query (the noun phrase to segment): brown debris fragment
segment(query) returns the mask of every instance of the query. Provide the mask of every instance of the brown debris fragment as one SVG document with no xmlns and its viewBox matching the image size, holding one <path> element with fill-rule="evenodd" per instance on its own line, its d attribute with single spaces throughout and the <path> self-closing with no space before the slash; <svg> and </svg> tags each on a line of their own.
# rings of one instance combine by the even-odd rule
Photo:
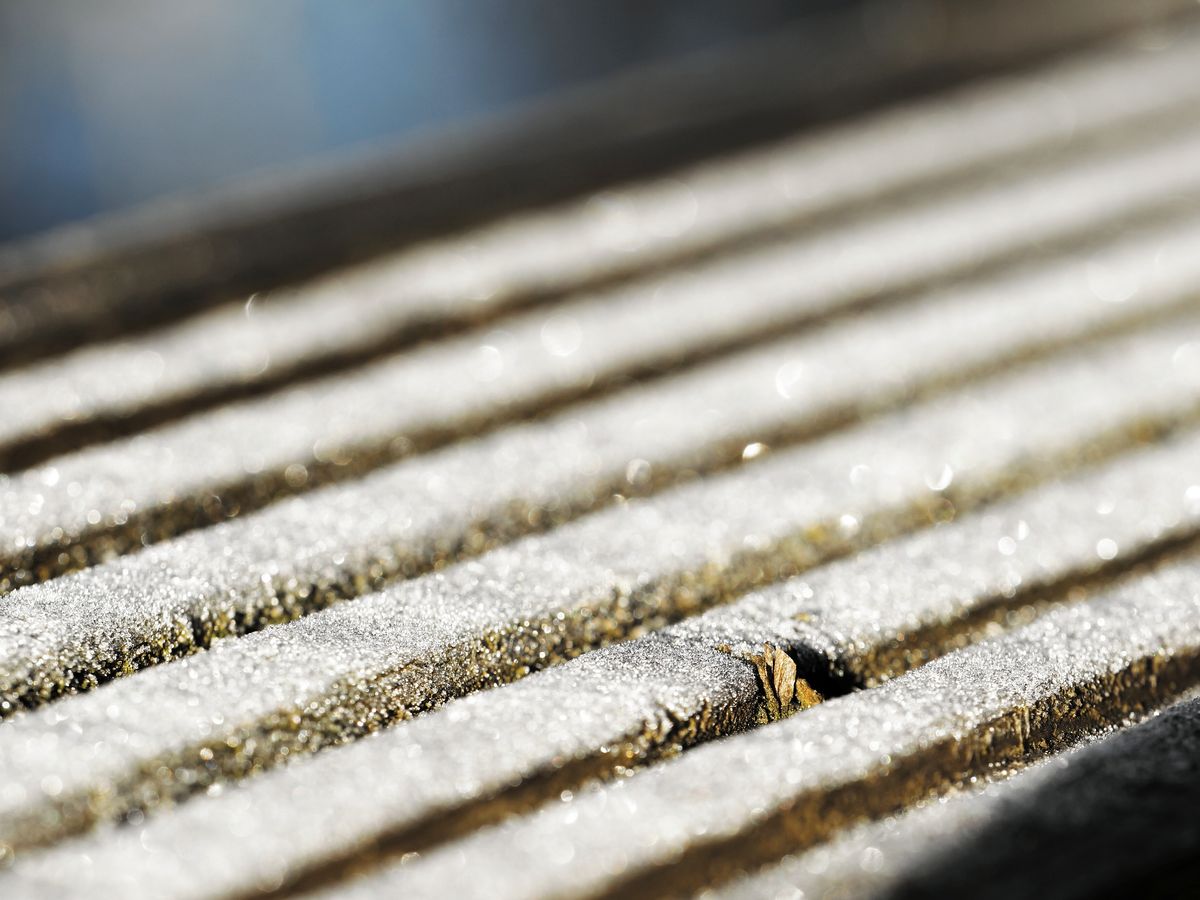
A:
<svg viewBox="0 0 1200 900">
<path fill-rule="evenodd" d="M 755 666 L 763 696 L 763 706 L 759 718 L 762 723 L 788 717 L 796 712 L 819 704 L 824 699 L 806 680 L 798 676 L 798 666 L 787 652 L 768 643 L 764 643 L 762 652 L 746 657 L 747 661 Z"/>
</svg>

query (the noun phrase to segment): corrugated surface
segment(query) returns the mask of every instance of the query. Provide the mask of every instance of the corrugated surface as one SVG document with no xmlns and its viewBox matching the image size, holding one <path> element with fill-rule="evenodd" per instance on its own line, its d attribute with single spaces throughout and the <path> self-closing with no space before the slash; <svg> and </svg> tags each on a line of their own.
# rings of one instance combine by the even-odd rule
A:
<svg viewBox="0 0 1200 900">
<path fill-rule="evenodd" d="M 1115 884 L 1169 891 L 1187 883 L 1196 836 L 1183 812 L 1200 779 L 1183 759 L 1200 735 L 1193 701 L 1137 725 L 1200 686 L 1200 31 L 1185 25 L 984 83 L 440 239 L 323 279 L 0 373 L 0 819 L 0 897 L 482 896 L 923 896 L 1003 886 L 1069 897 Z M 1048 814 L 1043 799 L 1059 790 L 1080 812 Z M 1102 862 L 1080 850 L 1090 829 L 1108 843 Z M 1120 852 L 1133 839 L 1153 843 L 1153 854 Z"/>
</svg>

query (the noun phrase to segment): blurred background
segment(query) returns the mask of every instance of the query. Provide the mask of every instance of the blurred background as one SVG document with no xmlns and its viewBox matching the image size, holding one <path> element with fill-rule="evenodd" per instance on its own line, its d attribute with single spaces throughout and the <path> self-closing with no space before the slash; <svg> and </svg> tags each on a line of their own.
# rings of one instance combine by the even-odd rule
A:
<svg viewBox="0 0 1200 900">
<path fill-rule="evenodd" d="M 355 0 L 345 3 L 316 0 L 210 0 L 199 2 L 5 0 L 0 6 L 0 241 L 8 241 L 102 212 L 125 208 L 164 194 L 200 190 L 277 165 L 318 158 L 346 148 L 400 140 L 410 133 L 492 113 L 628 69 L 768 33 L 828 2 L 688 0 L 605 0 L 476 2 L 472 0 Z"/>
</svg>

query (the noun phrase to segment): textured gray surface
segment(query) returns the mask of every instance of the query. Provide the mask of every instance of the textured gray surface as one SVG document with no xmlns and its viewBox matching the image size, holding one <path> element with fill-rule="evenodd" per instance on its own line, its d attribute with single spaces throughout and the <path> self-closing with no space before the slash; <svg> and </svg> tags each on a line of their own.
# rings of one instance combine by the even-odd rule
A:
<svg viewBox="0 0 1200 900">
<path fill-rule="evenodd" d="M 1196 31 L 1142 31 L 1108 62 L 1073 61 L 1013 83 L 984 86 L 461 236 L 303 289 L 70 356 L 56 375 L 46 366 L 0 375 L 0 405 L 16 446 L 56 430 L 66 449 L 104 436 L 86 429 L 115 414 L 136 437 L 68 454 L 0 481 L 5 588 L 0 618 L 0 896 L 287 897 L 308 890 L 425 896 L 656 896 L 692 891 L 838 895 L 1026 894 L 1070 860 L 1055 890 L 1179 888 L 1194 835 L 1190 719 L 1174 713 L 1137 732 L 1125 728 L 1200 681 L 1200 119 Z M 206 386 L 243 384 L 266 396 L 219 408 Z M 322 358 L 383 342 L 320 373 Z M 1087 830 L 1099 824 L 1101 861 L 1089 859 Z M 409 348 L 418 321 L 439 338 Z M 361 322 L 341 305 L 364 301 Z"/>
<path fill-rule="evenodd" d="M 542 421 L 381 470 L 359 483 L 325 489 L 220 527 L 188 535 L 136 555 L 12 594 L 0 615 L 0 708 L 9 712 L 209 644 L 215 638 L 291 618 L 482 548 L 502 536 L 515 536 L 608 502 L 613 492 L 637 493 L 739 459 L 746 445 L 787 440 L 901 401 L 925 385 L 942 385 L 1072 339 L 1190 305 L 1200 278 L 1200 258 L 1189 250 L 1200 238 L 1200 220 L 1185 215 L 1096 247 L 1087 261 L 1071 256 L 968 286 L 954 286 L 900 309 L 887 310 L 764 346 Z M 1107 367 L 1105 352 L 1135 375 L 1122 387 L 1135 414 L 1146 396 L 1183 414 L 1193 400 L 1186 324 L 1161 327 L 1131 356 L 1118 345 L 1078 364 L 1085 382 L 1092 366 Z M 54 507 L 31 502 L 27 518 L 47 528 L 59 517 Z M 1160 386 L 1165 356 L 1177 371 Z"/>
<path fill-rule="evenodd" d="M 117 828 L 21 858 L 17 874 L 64 893 L 189 897 L 288 882 L 382 844 L 393 855 L 427 845 L 431 835 L 456 830 L 458 820 L 474 821 L 578 786 L 582 781 L 795 709 L 775 689 L 778 658 L 770 648 L 788 653 L 800 677 L 821 688 L 845 668 L 860 681 L 880 675 L 880 667 L 856 662 L 894 656 L 907 642 L 925 652 L 889 666 L 919 664 L 939 645 L 907 637 L 934 624 L 961 635 L 973 618 L 996 607 L 1013 611 L 1009 624 L 1028 618 L 1049 587 L 1062 591 L 1092 572 L 1145 557 L 1147 547 L 1172 543 L 1200 523 L 1199 436 L 1193 435 L 949 523 L 868 550 L 646 637 L 589 654 L 500 690 L 483 692 L 405 725 L 149 818 L 138 828 Z M 189 876 L 197 867 L 211 873 L 202 886 Z M 847 880 L 840 868 L 830 883 Z"/>
<path fill-rule="evenodd" d="M 351 737 L 487 684 L 514 679 L 532 667 L 684 614 L 862 543 L 899 531 L 1133 443 L 1148 433 L 1193 417 L 1200 383 L 1200 357 L 1191 352 L 1186 320 L 1017 371 L 711 479 L 591 517 L 495 554 L 237 641 L 223 642 L 207 653 L 138 674 L 19 718 L 0 730 L 0 833 L 10 845 L 77 827 L 80 822 L 168 795 Z M 158 609 L 147 619 L 169 637 L 179 631 L 178 619 Z M 94 613 L 108 623 L 129 609 L 118 601 Z M 218 578 L 195 562 L 190 575 L 201 580 Z M 25 656 L 54 670 L 56 659 Z M 14 633 L 13 644 L 28 647 L 31 638 Z M 479 474 L 494 483 L 495 465 Z"/>
<path fill-rule="evenodd" d="M 864 816 L 884 814 L 946 784 L 987 773 L 989 767 L 1037 757 L 1091 731 L 1176 695 L 1200 681 L 1200 567 L 1192 558 L 1131 583 L 1089 603 L 1055 610 L 1033 625 L 938 659 L 877 689 L 833 700 L 785 721 L 703 747 L 614 785 L 556 804 L 516 822 L 485 829 L 404 865 L 393 865 L 330 893 L 340 896 L 394 896 L 527 897 L 656 895 L 727 876 Z"/>
<path fill-rule="evenodd" d="M 0 479 L 0 501 L 9 512 L 2 524 L 3 577 L 10 585 L 56 573 L 207 522 L 217 521 L 325 479 L 347 477 L 502 417 L 505 404 L 518 408 L 584 388 L 604 375 L 603 359 L 617 370 L 671 356 L 663 346 L 692 347 L 735 333 L 758 335 L 800 318 L 950 274 L 1002 254 L 1028 254 L 1065 233 L 1092 234 L 1099 224 L 1157 204 L 1177 202 L 1200 187 L 1200 129 L 1193 117 L 1182 117 L 1168 136 L 1074 160 L 1055 173 L 1029 173 L 911 209 L 874 216 L 814 236 L 802 248 L 757 249 L 756 278 L 748 282 L 736 258 L 712 261 L 701 278 L 685 269 L 662 276 L 667 284 L 625 288 L 631 322 L 595 314 L 596 345 L 578 345 L 579 353 L 560 356 L 555 350 L 574 345 L 578 324 L 537 318 L 512 334 L 484 334 L 374 365 L 346 375 L 289 388 L 265 398 L 241 402 L 126 439 L 58 457 L 50 465 Z M 40 405 L 45 389 L 23 391 L 14 420 L 22 405 Z"/>
</svg>

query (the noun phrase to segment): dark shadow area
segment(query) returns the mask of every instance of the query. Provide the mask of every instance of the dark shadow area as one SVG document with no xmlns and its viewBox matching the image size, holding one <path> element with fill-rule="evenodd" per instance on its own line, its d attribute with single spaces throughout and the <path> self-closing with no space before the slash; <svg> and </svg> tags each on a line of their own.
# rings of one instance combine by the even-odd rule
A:
<svg viewBox="0 0 1200 900">
<path fill-rule="evenodd" d="M 888 896 L 894 900 L 955 897 L 992 898 L 1036 897 L 1057 900 L 1102 897 L 1194 897 L 1200 894 L 1200 698 L 1179 703 L 1151 721 L 1115 735 L 1068 757 L 1065 767 L 1041 782 L 1036 790 L 1015 791 L 1002 799 L 984 827 L 950 842 L 936 860 L 905 880 Z"/>
</svg>

